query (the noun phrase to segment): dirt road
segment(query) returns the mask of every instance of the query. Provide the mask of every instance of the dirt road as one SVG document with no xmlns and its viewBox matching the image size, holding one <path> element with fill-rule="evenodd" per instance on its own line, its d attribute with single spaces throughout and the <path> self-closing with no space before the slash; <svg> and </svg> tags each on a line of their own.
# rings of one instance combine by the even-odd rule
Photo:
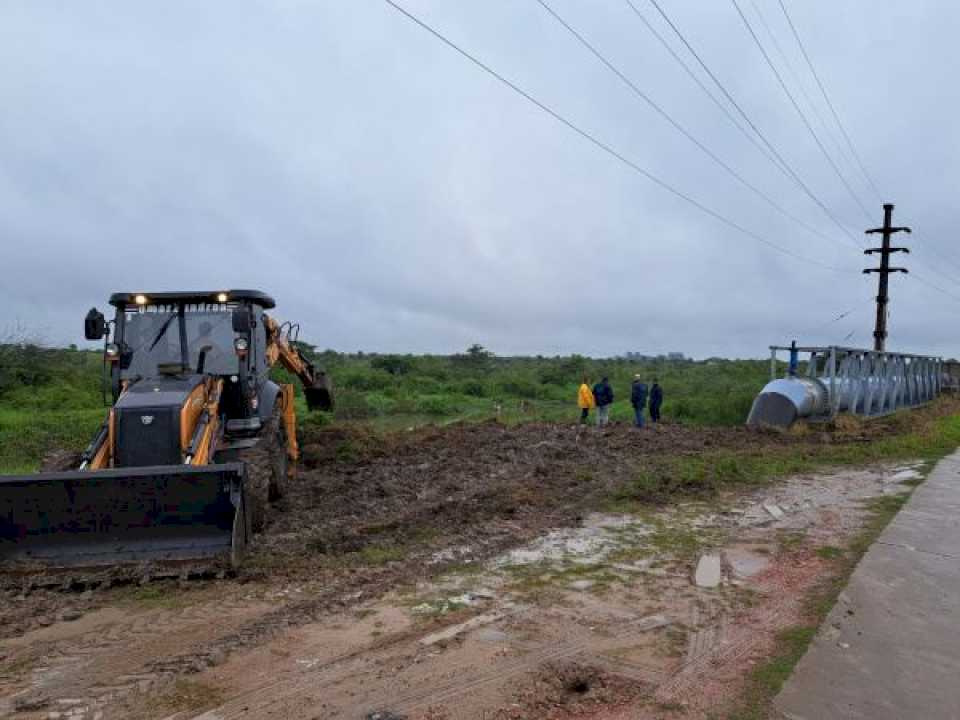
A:
<svg viewBox="0 0 960 720">
<path fill-rule="evenodd" d="M 12 591 L 0 617 L 0 716 L 22 718 L 245 718 L 292 717 L 389 719 L 603 717 L 670 716 L 673 707 L 700 713 L 735 692 L 751 662 L 769 651 L 777 631 L 795 621 L 804 591 L 814 585 L 828 560 L 817 548 L 842 546 L 863 521 L 862 499 L 893 491 L 902 468 L 881 467 L 814 477 L 796 477 L 772 487 L 632 512 L 596 512 L 619 486 L 661 456 L 801 443 L 814 448 L 824 438 L 762 435 L 741 429 L 705 430 L 665 426 L 640 434 L 621 426 L 603 435 L 558 425 L 501 426 L 492 423 L 404 433 L 385 440 L 357 432 L 323 431 L 307 439 L 303 472 L 287 492 L 241 577 L 182 585 L 171 582 L 72 593 Z M 717 557 L 719 573 L 714 587 L 699 587 L 691 580 L 702 553 Z"/>
</svg>

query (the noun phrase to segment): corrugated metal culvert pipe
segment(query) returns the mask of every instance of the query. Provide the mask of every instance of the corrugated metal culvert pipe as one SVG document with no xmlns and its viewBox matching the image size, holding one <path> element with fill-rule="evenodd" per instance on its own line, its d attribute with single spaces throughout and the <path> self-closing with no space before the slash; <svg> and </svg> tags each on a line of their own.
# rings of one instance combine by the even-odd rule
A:
<svg viewBox="0 0 960 720">
<path fill-rule="evenodd" d="M 771 346 L 771 380 L 761 391 L 755 400 L 747 419 L 747 425 L 787 428 L 801 418 L 829 419 L 842 411 L 867 416 L 878 416 L 931 401 L 939 394 L 942 384 L 942 359 L 934 357 L 894 353 L 878 353 L 870 350 L 836 347 L 797 347 L 795 342 L 789 347 Z M 790 357 L 786 377 L 777 378 L 778 364 L 777 351 L 789 351 Z M 804 375 L 800 375 L 799 354 L 810 353 Z"/>
</svg>

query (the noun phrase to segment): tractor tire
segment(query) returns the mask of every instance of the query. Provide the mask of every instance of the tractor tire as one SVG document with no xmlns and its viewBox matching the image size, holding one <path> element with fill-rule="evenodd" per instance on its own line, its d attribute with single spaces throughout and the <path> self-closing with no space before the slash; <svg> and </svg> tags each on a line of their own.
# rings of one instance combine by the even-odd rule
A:
<svg viewBox="0 0 960 720">
<path fill-rule="evenodd" d="M 261 532 L 265 526 L 269 503 L 280 497 L 280 484 L 283 479 L 278 473 L 286 474 L 286 450 L 284 433 L 279 411 L 275 410 L 274 415 L 263 425 L 257 445 L 241 452 L 239 458 L 245 465 L 247 511 L 250 521 L 250 529 L 255 533 Z"/>
<path fill-rule="evenodd" d="M 272 503 L 280 500 L 283 495 L 283 491 L 287 478 L 289 462 L 287 451 L 287 437 L 284 423 L 281 418 L 277 418 L 276 441 L 276 450 L 272 453 L 273 463 L 273 470 L 272 481 L 268 489 L 268 500 Z"/>
<path fill-rule="evenodd" d="M 47 451 L 42 458 L 40 462 L 40 472 L 62 472 L 66 471 L 77 470 L 81 463 L 81 453 L 58 448 Z"/>
</svg>

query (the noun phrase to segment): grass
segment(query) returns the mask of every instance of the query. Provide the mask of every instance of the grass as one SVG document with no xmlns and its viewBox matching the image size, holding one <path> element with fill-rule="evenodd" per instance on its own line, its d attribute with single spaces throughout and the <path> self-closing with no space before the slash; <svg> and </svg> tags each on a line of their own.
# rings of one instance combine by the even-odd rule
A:
<svg viewBox="0 0 960 720">
<path fill-rule="evenodd" d="M 658 554 L 667 555 L 682 561 L 689 561 L 697 556 L 708 541 L 704 531 L 698 531 L 678 523 L 672 525 L 658 519 L 655 530 L 646 540 Z"/>
<path fill-rule="evenodd" d="M 398 431 L 429 424 L 441 426 L 456 422 L 478 422 L 493 419 L 508 424 L 536 421 L 574 422 L 577 418 L 576 392 L 584 372 L 594 381 L 609 375 L 617 399 L 611 411 L 613 420 L 630 421 L 632 412 L 628 397 L 632 377 L 637 372 L 651 380 L 656 376 L 665 390 L 664 418 L 669 421 L 705 425 L 742 424 L 754 396 L 767 379 L 767 364 L 763 361 L 715 361 L 711 362 L 598 360 L 581 357 L 494 357 L 485 355 L 423 356 L 393 356 L 315 352 L 303 345 L 314 361 L 328 370 L 336 387 L 337 401 L 334 413 L 308 412 L 297 380 L 281 369 L 274 370 L 276 380 L 295 384 L 296 406 L 304 428 L 357 424 L 383 431 Z M 0 473 L 35 472 L 44 453 L 52 448 L 83 449 L 106 414 L 100 390 L 102 359 L 100 352 L 42 348 L 33 344 L 0 344 Z M 338 460 L 351 461 L 363 450 L 346 443 L 336 451 Z"/>
<path fill-rule="evenodd" d="M 5 678 L 20 677 L 31 671 L 40 664 L 44 657 L 40 655 L 31 654 L 25 655 L 17 659 L 0 662 L 0 678 Z"/>
<path fill-rule="evenodd" d="M 836 560 L 842 558 L 844 553 L 842 549 L 834 546 L 820 546 L 816 551 L 817 556 L 825 560 Z"/>
<path fill-rule="evenodd" d="M 176 610 L 192 605 L 203 591 L 199 589 L 178 587 L 174 591 L 171 586 L 173 581 L 154 581 L 142 586 L 125 586 L 114 590 L 117 604 L 144 610 L 160 609 L 169 610 Z"/>
<path fill-rule="evenodd" d="M 796 664 L 803 655 L 816 632 L 816 626 L 794 626 L 781 631 L 777 636 L 777 650 L 774 655 L 758 666 L 751 672 L 748 682 L 748 697 L 743 706 L 734 711 L 728 716 L 728 720 L 767 720 L 770 715 L 770 703 L 791 674 Z"/>
<path fill-rule="evenodd" d="M 220 705 L 227 699 L 224 691 L 206 683 L 187 679 L 179 679 L 170 687 L 150 694 L 146 698 L 141 707 L 128 716 L 137 720 L 151 720 L 165 718 L 178 713 L 198 714 Z"/>
<path fill-rule="evenodd" d="M 67 448 L 82 450 L 89 442 L 105 418 L 106 410 L 101 407 L 95 409 L 54 411 L 14 410 L 0 407 L 0 472 L 9 474 L 28 473 L 36 471 L 44 454 L 52 449 Z"/>
<path fill-rule="evenodd" d="M 606 508 L 611 511 L 638 512 L 650 505 L 664 504 L 678 497 L 714 498 L 724 488 L 765 485 L 782 477 L 826 468 L 920 459 L 926 461 L 921 471 L 929 471 L 932 463 L 960 446 L 960 415 L 928 416 L 915 411 L 904 411 L 884 419 L 864 422 L 887 422 L 891 425 L 889 434 L 875 436 L 869 442 L 843 441 L 843 436 L 834 444 L 804 445 L 785 444 L 779 449 L 729 451 L 720 450 L 676 457 L 650 458 L 649 466 L 636 470 L 632 479 L 618 487 L 611 495 Z M 909 480 L 902 484 L 906 487 L 914 486 L 923 480 Z"/>
<path fill-rule="evenodd" d="M 403 549 L 395 546 L 377 545 L 369 545 L 354 553 L 350 554 L 352 559 L 360 564 L 368 566 L 382 566 L 392 562 L 401 560 L 405 557 L 405 553 Z"/>
</svg>

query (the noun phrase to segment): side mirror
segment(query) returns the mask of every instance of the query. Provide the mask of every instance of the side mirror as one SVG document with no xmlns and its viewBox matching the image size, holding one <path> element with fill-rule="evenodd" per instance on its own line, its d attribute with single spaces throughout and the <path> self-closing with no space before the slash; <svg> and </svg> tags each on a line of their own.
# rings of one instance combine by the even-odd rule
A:
<svg viewBox="0 0 960 720">
<path fill-rule="evenodd" d="M 84 332 L 86 340 L 100 340 L 106 335 L 106 324 L 104 315 L 92 307 L 85 318 L 84 325 Z"/>
<path fill-rule="evenodd" d="M 252 314 L 249 307 L 241 305 L 233 310 L 232 317 L 232 323 L 233 331 L 237 333 L 247 334 L 252 330 L 253 324 Z"/>
</svg>

